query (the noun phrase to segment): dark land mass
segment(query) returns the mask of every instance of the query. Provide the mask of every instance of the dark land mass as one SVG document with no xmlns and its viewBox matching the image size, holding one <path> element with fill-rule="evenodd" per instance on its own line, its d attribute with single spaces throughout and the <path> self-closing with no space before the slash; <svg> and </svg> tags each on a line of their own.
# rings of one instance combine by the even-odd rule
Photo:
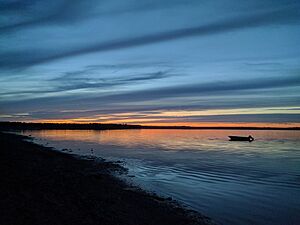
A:
<svg viewBox="0 0 300 225">
<path fill-rule="evenodd" d="M 56 151 L 51 148 L 35 144 L 27 137 L 18 135 L 0 132 L 0 174 L 1 178 L 0 189 L 0 224 L 11 225 L 64 225 L 69 224 L 78 225 L 167 225 L 212 224 L 211 220 L 195 212 L 181 208 L 177 203 L 169 199 L 162 198 L 154 194 L 150 194 L 126 184 L 112 175 L 112 171 L 117 172 L 124 172 L 124 168 L 117 164 L 102 160 L 80 159 L 74 156 Z"/>
<path fill-rule="evenodd" d="M 109 130 L 132 129 L 178 129 L 195 130 L 206 129 L 239 130 L 300 130 L 300 127 L 243 127 L 204 127 L 206 126 L 201 127 L 181 126 L 149 126 L 139 125 L 117 124 L 112 124 L 90 123 L 81 124 L 75 123 L 37 123 L 15 122 L 0 122 L 0 130 L 40 130 L 45 129 L 68 130 Z"/>
</svg>

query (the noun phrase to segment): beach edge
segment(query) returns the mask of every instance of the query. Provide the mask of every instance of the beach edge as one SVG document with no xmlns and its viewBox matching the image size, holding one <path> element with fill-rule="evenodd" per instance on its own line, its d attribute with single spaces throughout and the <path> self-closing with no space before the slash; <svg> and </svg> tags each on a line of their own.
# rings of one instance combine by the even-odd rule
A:
<svg viewBox="0 0 300 225">
<path fill-rule="evenodd" d="M 66 222 L 74 224 L 132 224 L 150 224 L 187 224 L 211 225 L 216 223 L 209 218 L 195 211 L 184 208 L 175 201 L 161 197 L 130 185 L 112 175 L 112 171 L 117 172 L 122 172 L 124 168 L 117 164 L 103 160 L 94 161 L 89 159 L 80 158 L 73 155 L 60 152 L 32 142 L 29 137 L 17 134 L 5 133 L 0 131 L 1 149 L 1 176 L 4 180 L 1 190 L 2 199 L 0 219 L 7 224 L 66 224 Z"/>
</svg>

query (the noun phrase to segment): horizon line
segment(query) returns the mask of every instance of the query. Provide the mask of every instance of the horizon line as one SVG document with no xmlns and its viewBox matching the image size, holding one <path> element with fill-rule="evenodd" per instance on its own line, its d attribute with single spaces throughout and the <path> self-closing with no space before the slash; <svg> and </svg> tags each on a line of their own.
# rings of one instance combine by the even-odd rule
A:
<svg viewBox="0 0 300 225">
<path fill-rule="evenodd" d="M 269 126 L 260 127 L 258 126 L 200 126 L 178 125 L 147 125 L 137 124 L 115 123 L 106 123 L 94 122 L 86 123 L 54 122 L 29 122 L 7 121 L 0 121 L 0 131 L 3 125 L 12 126 L 16 126 L 21 125 L 24 130 L 27 124 L 30 128 L 39 129 L 43 129 L 43 125 L 46 126 L 44 129 L 78 129 L 86 130 L 88 129 L 93 130 L 120 129 L 184 129 L 188 130 L 207 129 L 225 129 L 248 130 L 300 130 L 300 126 L 287 127 L 273 126 L 275 127 Z M 89 126 L 97 126 L 95 127 L 87 127 Z M 49 125 L 53 126 L 55 127 L 49 127 Z"/>
</svg>

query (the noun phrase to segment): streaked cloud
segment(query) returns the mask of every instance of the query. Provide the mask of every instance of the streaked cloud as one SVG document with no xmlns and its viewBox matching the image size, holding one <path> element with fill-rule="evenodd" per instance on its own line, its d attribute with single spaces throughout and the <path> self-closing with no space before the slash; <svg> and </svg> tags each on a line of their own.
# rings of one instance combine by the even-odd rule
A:
<svg viewBox="0 0 300 225">
<path fill-rule="evenodd" d="M 51 62 L 51 61 L 90 53 L 111 51 L 151 44 L 185 38 L 197 36 L 215 35 L 220 33 L 234 31 L 234 30 L 250 28 L 268 25 L 277 25 L 289 23 L 296 23 L 300 18 L 300 13 L 298 9 L 293 7 L 283 7 L 282 9 L 274 10 L 269 10 L 264 12 L 248 14 L 240 16 L 197 26 L 184 28 L 157 33 L 127 38 L 111 41 L 102 42 L 90 45 L 77 47 L 72 49 L 40 50 L 32 49 L 28 51 L 7 52 L 0 55 L 0 68 L 6 69 L 13 68 L 24 68 L 43 63 Z"/>
<path fill-rule="evenodd" d="M 280 122 L 285 123 L 300 122 L 297 118 L 300 104 L 299 54 L 297 50 L 300 36 L 300 22 L 299 2 L 293 0 L 239 1 L 230 0 L 225 3 L 221 1 L 149 0 L 144 1 L 126 0 L 98 1 L 92 0 L 14 1 L 4 0 L 0 6 L 0 81 L 3 85 L 0 91 L 0 120 L 78 121 L 148 123 L 207 122 Z"/>
</svg>

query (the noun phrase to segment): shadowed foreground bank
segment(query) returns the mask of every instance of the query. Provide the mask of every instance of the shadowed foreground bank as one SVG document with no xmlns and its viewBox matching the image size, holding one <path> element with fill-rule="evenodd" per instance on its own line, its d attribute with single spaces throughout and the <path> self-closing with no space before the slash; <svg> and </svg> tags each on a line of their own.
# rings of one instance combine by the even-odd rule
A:
<svg viewBox="0 0 300 225">
<path fill-rule="evenodd" d="M 77 159 L 69 155 L 54 151 L 48 151 L 51 149 L 26 141 L 24 136 L 0 133 L 0 173 L 1 177 L 0 192 L 0 223 L 8 225 L 64 225 L 68 224 L 79 225 L 99 224 L 104 225 L 127 225 L 170 224 L 174 225 L 203 224 L 212 224 L 208 218 L 182 209 L 160 197 L 147 194 L 140 190 L 134 190 L 119 180 L 110 175 L 110 171 L 121 169 L 118 165 L 106 162 L 94 163 L 88 160 Z"/>
</svg>

